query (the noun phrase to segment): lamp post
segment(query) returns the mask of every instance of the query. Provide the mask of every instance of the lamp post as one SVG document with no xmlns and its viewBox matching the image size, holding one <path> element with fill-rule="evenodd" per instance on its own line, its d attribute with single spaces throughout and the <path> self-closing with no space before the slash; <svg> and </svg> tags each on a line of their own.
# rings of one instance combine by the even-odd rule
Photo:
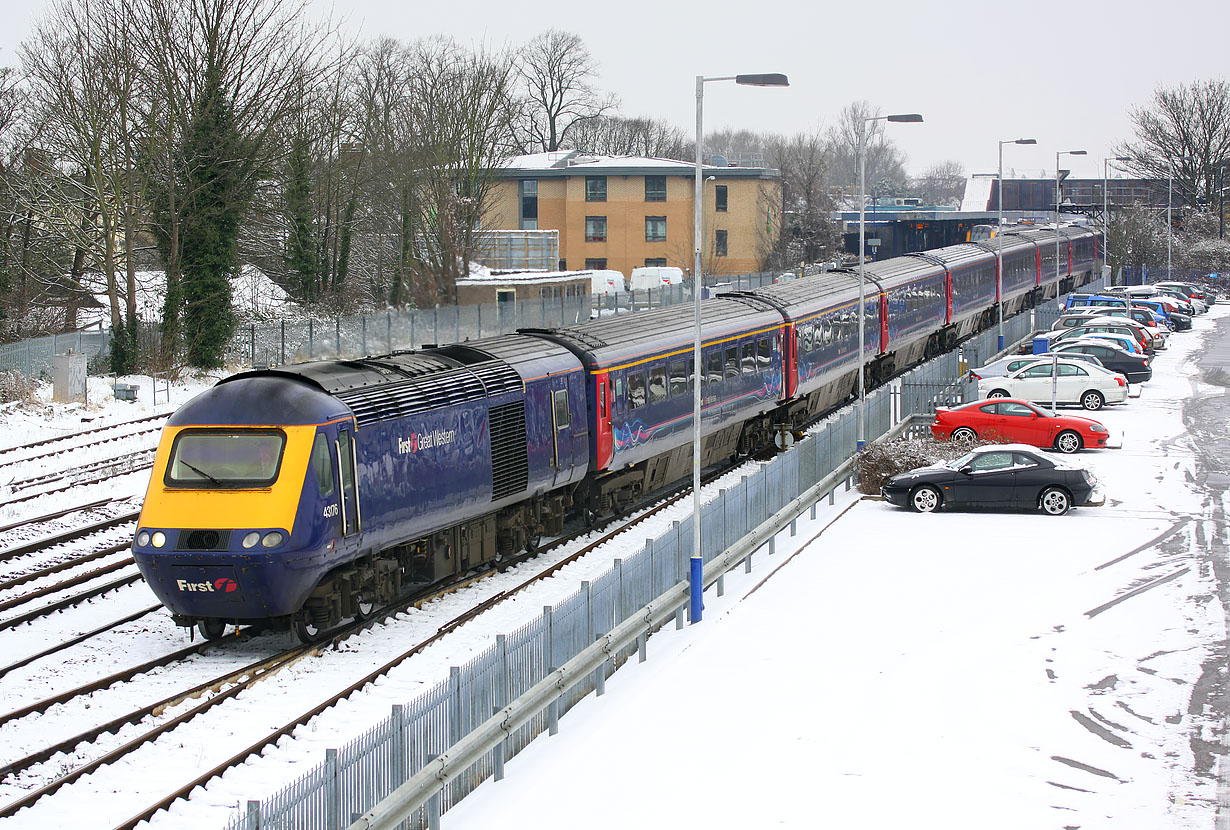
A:
<svg viewBox="0 0 1230 830">
<path fill-rule="evenodd" d="M 1034 139 L 1019 138 L 1021 139 L 999 141 L 999 166 L 997 182 L 998 188 L 997 211 L 997 238 L 1002 234 L 1003 224 L 1003 148 L 1005 144 L 1034 145 L 1038 142 Z M 1002 237 L 997 244 L 997 283 L 998 321 L 998 351 L 1002 352 L 1004 348 L 1003 308 L 1002 289 Z"/>
<path fill-rule="evenodd" d="M 690 590 L 689 605 L 691 623 L 695 624 L 701 620 L 703 604 L 703 558 L 701 544 L 701 470 L 702 360 L 702 301 L 703 285 L 702 262 L 702 239 L 703 95 L 705 82 L 734 80 L 739 85 L 781 87 L 789 86 L 787 75 L 772 73 L 714 77 L 696 76 L 696 123 L 694 195 L 694 258 L 693 283 L 694 305 L 693 386 L 693 547 L 689 575 Z"/>
<path fill-rule="evenodd" d="M 1166 216 L 1167 220 L 1167 281 L 1171 280 L 1171 265 L 1172 243 L 1173 232 L 1172 215 L 1172 206 L 1173 174 L 1168 179 L 1168 200 Z"/>
<path fill-rule="evenodd" d="M 859 296 L 858 325 L 858 420 L 857 449 L 861 451 L 865 446 L 865 399 L 866 395 L 865 362 L 865 215 L 865 164 L 867 127 L 869 123 L 882 120 L 899 123 L 921 123 L 924 117 L 916 113 L 870 117 L 864 118 L 859 137 L 859 248 L 858 252 Z"/>
<path fill-rule="evenodd" d="M 1056 156 L 1055 224 L 1056 238 L 1056 277 L 1057 307 L 1062 311 L 1061 290 L 1060 255 L 1060 210 L 1061 192 L 1060 188 L 1061 182 L 1059 165 L 1061 155 L 1087 155 L 1086 151 L 1082 150 L 1057 151 Z"/>
<path fill-rule="evenodd" d="M 1125 162 L 1130 160 L 1129 157 L 1112 157 L 1104 159 L 1103 194 L 1103 221 L 1105 232 L 1103 245 L 1104 257 L 1107 265 L 1109 265 L 1109 248 L 1108 243 L 1110 230 L 1109 225 L 1108 196 L 1108 168 L 1110 162 Z M 1112 268 L 1112 285 L 1114 282 Z"/>
</svg>

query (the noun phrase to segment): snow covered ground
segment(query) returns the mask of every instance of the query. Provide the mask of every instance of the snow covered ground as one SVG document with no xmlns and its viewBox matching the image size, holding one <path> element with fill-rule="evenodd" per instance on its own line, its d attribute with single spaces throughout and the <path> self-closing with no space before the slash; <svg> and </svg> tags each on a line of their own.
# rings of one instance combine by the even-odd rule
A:
<svg viewBox="0 0 1230 830">
<path fill-rule="evenodd" d="M 487 784 L 443 817 L 445 828 L 658 827 L 685 821 L 700 827 L 827 826 L 894 829 L 912 824 L 966 828 L 1213 828 L 1219 788 L 1214 750 L 1223 730 L 1214 690 L 1224 691 L 1226 622 L 1213 565 L 1224 566 L 1225 530 L 1218 503 L 1200 489 L 1196 457 L 1181 418 L 1184 398 L 1223 393 L 1198 381 L 1191 358 L 1228 306 L 1219 305 L 1161 355 L 1142 396 L 1098 416 L 1125 436 L 1125 448 L 1079 454 L 1104 482 L 1109 504 L 1057 518 L 1031 514 L 957 513 L 919 516 L 849 495 L 778 538 L 776 556 L 758 555 L 752 575 L 730 574 L 725 598 L 708 593 L 705 623 L 653 637 L 647 664 L 630 663 L 610 680 L 604 698 L 588 698 L 562 720 L 560 736 L 541 739 L 508 764 L 506 781 Z M 5 827 L 114 826 L 169 790 L 353 680 L 463 609 L 550 563 L 540 561 L 403 615 L 337 650 L 306 660 L 221 706 L 222 716 L 182 727 L 136 755 L 95 774 L 8 820 Z M 687 504 L 661 515 L 626 544 L 619 540 L 456 632 L 381 681 L 154 818 L 153 827 L 220 829 L 248 799 L 266 798 L 323 760 L 324 752 L 361 734 L 500 634 L 517 627 L 687 512 Z M 131 663 L 185 641 L 162 613 L 83 647 L 60 665 L 38 665 L 0 682 L 4 710 L 62 687 L 63 678 L 105 659 Z M 112 402 L 97 409 L 0 410 L 0 448 L 141 412 L 132 405 Z M 62 621 L 0 641 L 0 666 L 31 650 L 29 638 L 53 639 Z M 5 759 L 19 756 L 31 724 L 0 737 Z M 89 713 L 51 711 L 42 727 L 54 730 Z M 33 782 L 0 784 L 0 805 L 22 795 Z M 114 708 L 150 695 L 134 686 L 106 700 Z M 117 605 L 145 605 L 153 597 L 139 585 Z M 178 404 L 209 383 L 203 381 L 171 392 Z M 139 498 L 145 481 L 124 487 Z M 47 766 L 79 762 L 62 756 Z"/>
</svg>

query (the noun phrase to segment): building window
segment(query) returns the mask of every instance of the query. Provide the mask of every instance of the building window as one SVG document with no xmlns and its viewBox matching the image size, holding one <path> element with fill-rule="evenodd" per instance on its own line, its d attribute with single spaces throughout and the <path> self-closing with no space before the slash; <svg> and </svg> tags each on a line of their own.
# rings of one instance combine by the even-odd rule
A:
<svg viewBox="0 0 1230 830">
<path fill-rule="evenodd" d="M 521 180 L 520 185 L 520 229 L 538 229 L 538 180 Z"/>
<path fill-rule="evenodd" d="M 727 256 L 728 249 L 727 234 L 727 230 L 716 230 L 715 249 L 715 256 Z"/>
<path fill-rule="evenodd" d="M 586 176 L 586 202 L 605 202 L 607 199 L 607 181 L 605 176 Z"/>
<path fill-rule="evenodd" d="M 650 202 L 662 202 L 666 201 L 666 176 L 645 176 L 645 201 Z"/>
<path fill-rule="evenodd" d="M 605 242 L 607 237 L 607 218 L 604 216 L 587 216 L 585 222 L 585 242 Z"/>
<path fill-rule="evenodd" d="M 724 185 L 715 185 L 715 210 L 718 212 L 726 212 L 728 208 L 728 188 Z"/>
<path fill-rule="evenodd" d="M 667 258 L 663 257 L 658 258 L 646 258 L 643 263 L 647 267 L 667 267 Z"/>
<path fill-rule="evenodd" d="M 646 242 L 661 242 L 666 240 L 666 216 L 647 216 L 645 219 L 645 238 Z"/>
<path fill-rule="evenodd" d="M 587 258 L 585 261 L 585 270 L 607 270 L 607 258 Z"/>
</svg>

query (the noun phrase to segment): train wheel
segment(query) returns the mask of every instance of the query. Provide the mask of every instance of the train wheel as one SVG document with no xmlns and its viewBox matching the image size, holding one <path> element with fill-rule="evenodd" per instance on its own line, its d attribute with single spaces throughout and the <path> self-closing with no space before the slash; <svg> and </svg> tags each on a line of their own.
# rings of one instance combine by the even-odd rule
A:
<svg viewBox="0 0 1230 830">
<path fill-rule="evenodd" d="M 294 620 L 293 628 L 296 636 L 300 642 L 306 645 L 314 644 L 322 639 L 323 629 L 318 626 L 310 620 L 301 615 Z"/>
<path fill-rule="evenodd" d="M 197 629 L 204 639 L 209 640 L 218 640 L 224 636 L 226 629 L 226 623 L 222 620 L 214 618 L 201 619 L 197 624 Z"/>
</svg>

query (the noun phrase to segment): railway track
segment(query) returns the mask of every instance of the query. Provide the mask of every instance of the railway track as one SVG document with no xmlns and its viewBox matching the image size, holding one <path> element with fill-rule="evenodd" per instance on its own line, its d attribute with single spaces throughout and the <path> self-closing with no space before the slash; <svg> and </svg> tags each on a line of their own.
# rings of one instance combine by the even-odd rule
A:
<svg viewBox="0 0 1230 830">
<path fill-rule="evenodd" d="M 296 646 L 227 671 L 182 691 L 128 711 L 69 738 L 58 740 L 0 767 L 0 780 L 27 774 L 50 758 L 94 744 L 103 736 L 175 708 L 198 696 L 206 699 L 144 731 L 142 735 L 100 753 L 87 762 L 0 809 L 0 818 L 5 818 L 89 774 L 140 749 L 180 725 L 200 717 L 263 680 L 304 659 L 335 649 L 342 643 L 412 607 L 418 607 L 491 576 L 487 573 L 472 575 L 448 586 L 438 587 L 378 610 L 372 617 L 352 623 L 328 633 L 323 641 L 309 646 Z M 132 827 L 190 792 L 193 788 L 239 763 L 393 669 L 428 646 L 503 601 L 548 578 L 616 536 L 628 532 L 691 491 L 683 487 L 644 512 L 514 586 L 493 595 L 449 620 L 430 636 L 405 649 L 375 671 L 269 733 L 237 755 L 153 804 L 119 827 Z M 207 641 L 0 716 L 0 728 L 18 719 L 39 715 L 56 706 L 167 667 L 198 654 L 225 649 L 230 643 L 245 640 L 251 629 L 214 641 Z M 506 570 L 549 553 L 591 531 L 582 528 L 544 545 L 537 551 L 502 560 L 498 570 Z"/>
<path fill-rule="evenodd" d="M 154 431 L 161 429 L 161 424 L 132 432 L 102 438 L 98 440 L 63 448 L 55 448 L 39 454 L 18 458 L 10 458 L 14 454 L 18 454 L 23 450 L 31 450 L 44 447 L 48 447 L 61 442 L 70 442 L 85 436 L 94 435 L 115 430 L 124 430 L 130 427 L 155 421 L 163 422 L 171 416 L 168 412 L 80 431 L 65 435 L 48 438 L 0 450 L 0 467 L 55 455 L 105 443 L 122 438 Z"/>
</svg>

